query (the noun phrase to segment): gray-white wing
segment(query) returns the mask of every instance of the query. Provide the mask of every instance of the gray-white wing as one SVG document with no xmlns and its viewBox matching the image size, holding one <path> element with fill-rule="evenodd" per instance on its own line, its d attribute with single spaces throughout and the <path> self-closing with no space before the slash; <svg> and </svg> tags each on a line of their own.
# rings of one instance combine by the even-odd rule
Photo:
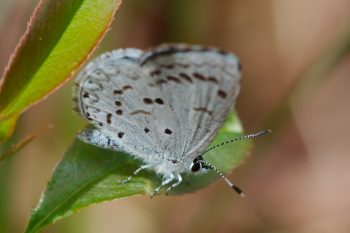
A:
<svg viewBox="0 0 350 233">
<path fill-rule="evenodd" d="M 186 155 L 194 158 L 206 148 L 216 135 L 227 115 L 229 110 L 234 104 L 240 88 L 240 80 L 241 74 L 239 61 L 235 55 L 214 48 L 210 48 L 199 46 L 179 45 L 168 45 L 166 44 L 155 48 L 144 54 L 141 58 L 141 66 L 155 81 L 169 101 L 169 105 L 176 116 L 176 121 L 179 128 L 177 131 L 181 136 L 178 148 L 178 156 Z"/>
<path fill-rule="evenodd" d="M 121 49 L 113 52 L 104 54 L 88 65 L 79 75 L 76 80 L 76 88 L 74 93 L 74 97 L 76 104 L 76 108 L 79 113 L 97 127 L 106 138 L 87 140 L 87 138 L 92 136 L 97 137 L 100 133 L 93 131 L 86 132 L 80 136 L 87 141 L 92 142 L 97 145 L 107 148 L 115 149 L 115 145 L 106 145 L 111 142 L 123 150 L 147 161 L 147 156 L 151 157 L 151 161 L 164 156 L 164 151 L 174 150 L 176 139 L 173 133 L 177 128 L 175 117 L 169 105 L 168 99 L 162 92 L 151 77 L 140 68 L 139 61 L 142 51 L 134 49 Z"/>
</svg>

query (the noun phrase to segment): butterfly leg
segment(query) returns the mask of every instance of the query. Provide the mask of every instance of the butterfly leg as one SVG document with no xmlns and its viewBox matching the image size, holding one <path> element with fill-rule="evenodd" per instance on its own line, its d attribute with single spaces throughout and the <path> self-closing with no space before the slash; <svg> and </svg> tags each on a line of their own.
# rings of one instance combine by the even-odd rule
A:
<svg viewBox="0 0 350 233">
<path fill-rule="evenodd" d="M 164 179 L 160 185 L 155 189 L 151 196 L 151 198 L 157 194 L 161 188 L 162 187 L 168 184 L 174 180 L 175 178 L 176 177 L 172 174 L 171 173 L 169 177 Z"/>
<path fill-rule="evenodd" d="M 177 174 L 176 179 L 177 177 L 177 182 L 176 182 L 170 186 L 169 186 L 165 192 L 165 195 L 168 195 L 169 192 L 176 187 L 182 183 L 182 178 L 180 174 Z"/>
<path fill-rule="evenodd" d="M 119 181 L 119 183 L 124 184 L 128 182 L 135 176 L 141 172 L 143 170 L 147 169 L 151 167 L 150 165 L 143 165 L 141 166 L 133 172 L 133 174 L 124 180 Z"/>
</svg>

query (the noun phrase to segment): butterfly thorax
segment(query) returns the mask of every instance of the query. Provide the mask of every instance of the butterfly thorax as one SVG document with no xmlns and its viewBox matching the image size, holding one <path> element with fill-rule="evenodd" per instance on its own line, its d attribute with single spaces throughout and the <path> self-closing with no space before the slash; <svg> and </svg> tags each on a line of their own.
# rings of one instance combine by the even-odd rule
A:
<svg viewBox="0 0 350 233">
<path fill-rule="evenodd" d="M 144 163 L 150 165 L 150 169 L 155 171 L 156 173 L 161 175 L 166 176 L 170 174 L 179 174 L 187 172 L 190 172 L 190 166 L 193 160 L 194 159 L 186 159 L 190 157 L 181 156 L 183 157 L 181 158 L 187 158 L 185 159 L 181 159 L 181 160 L 174 158 L 169 157 L 165 158 L 161 158 L 153 159 L 155 158 L 146 159 L 148 158 L 143 158 Z"/>
<path fill-rule="evenodd" d="M 178 166 L 174 163 L 172 161 L 166 160 L 164 160 L 156 164 L 153 160 L 150 164 L 150 165 L 154 166 L 154 169 L 156 173 L 163 175 L 165 175 L 165 176 L 172 173 L 177 173 L 175 174 L 183 173 L 184 167 L 183 165 L 179 163 Z"/>
</svg>

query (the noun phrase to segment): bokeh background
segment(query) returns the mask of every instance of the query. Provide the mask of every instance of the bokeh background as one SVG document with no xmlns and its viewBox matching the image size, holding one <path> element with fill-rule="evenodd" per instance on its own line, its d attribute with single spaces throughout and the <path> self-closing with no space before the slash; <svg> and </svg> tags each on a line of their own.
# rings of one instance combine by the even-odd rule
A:
<svg viewBox="0 0 350 233">
<path fill-rule="evenodd" d="M 254 140 L 255 144 L 244 164 L 229 175 L 249 196 L 243 200 L 220 181 L 203 190 L 184 196 L 151 198 L 141 196 L 95 205 L 45 228 L 43 232 L 58 233 L 166 232 L 217 232 L 221 233 L 232 232 L 335 233 L 350 232 L 350 104 L 350 53 L 350 0 L 139 0 L 124 2 L 118 11 L 111 30 L 95 55 L 108 50 L 123 47 L 146 48 L 164 42 L 181 42 L 212 45 L 235 52 L 241 59 L 244 73 L 241 92 L 236 107 L 247 133 L 271 127 L 274 131 L 272 135 Z M 15 135 L 20 137 L 50 124 L 54 127 L 30 144 L 12 159 L 0 164 L 0 232 L 23 232 L 32 208 L 36 206 L 55 165 L 61 157 L 64 150 L 73 139 L 75 134 L 85 123 L 72 112 L 71 95 L 71 81 L 62 88 L 24 114 L 20 121 Z M 0 0 L 0 72 L 2 73 L 8 59 L 25 27 L 37 0 Z"/>
</svg>

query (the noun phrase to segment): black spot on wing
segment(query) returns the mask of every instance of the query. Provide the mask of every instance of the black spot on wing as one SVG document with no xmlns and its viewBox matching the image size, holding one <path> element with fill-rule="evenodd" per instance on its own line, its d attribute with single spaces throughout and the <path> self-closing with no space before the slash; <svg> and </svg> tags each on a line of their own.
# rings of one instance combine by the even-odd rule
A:
<svg viewBox="0 0 350 233">
<path fill-rule="evenodd" d="M 111 123 L 112 114 L 110 113 L 109 112 L 106 116 L 106 120 L 108 124 L 112 124 Z"/>
<path fill-rule="evenodd" d="M 164 105 L 164 101 L 160 98 L 157 98 L 153 101 L 156 101 L 154 102 L 160 105 Z"/>
<path fill-rule="evenodd" d="M 166 65 L 161 65 L 161 67 L 168 69 L 172 69 L 176 66 L 173 64 L 164 64 Z"/>
<path fill-rule="evenodd" d="M 161 74 L 161 70 L 157 69 L 152 71 L 151 71 L 150 75 L 152 76 L 156 76 Z"/>
<path fill-rule="evenodd" d="M 206 81 L 211 82 L 215 84 L 219 84 L 219 80 L 218 82 L 217 78 L 211 76 L 206 79 L 208 80 Z"/>
<path fill-rule="evenodd" d="M 181 78 L 186 81 L 190 83 L 193 83 L 193 81 L 190 76 L 185 73 L 181 73 L 179 74 L 180 78 Z"/>
<path fill-rule="evenodd" d="M 175 83 L 181 83 L 181 80 L 179 78 L 172 76 L 168 75 L 170 76 L 167 76 L 167 80 Z"/>
<path fill-rule="evenodd" d="M 173 133 L 172 132 L 170 129 L 166 128 L 164 131 L 164 133 L 169 135 Z"/>
<path fill-rule="evenodd" d="M 147 115 L 151 115 L 151 113 L 147 111 L 140 109 L 129 113 L 129 115 L 136 115 L 140 114 Z"/>
<path fill-rule="evenodd" d="M 197 79 L 202 81 L 206 81 L 206 79 L 202 74 L 195 72 L 193 73 L 193 77 Z"/>
<path fill-rule="evenodd" d="M 145 98 L 144 97 L 143 102 L 148 105 L 153 104 L 153 100 L 149 98 Z"/>
<path fill-rule="evenodd" d="M 118 138 L 123 138 L 124 134 L 124 132 L 120 132 L 117 134 Z"/>
<path fill-rule="evenodd" d="M 204 107 L 196 107 L 198 108 L 193 108 L 194 111 L 206 113 L 210 115 L 211 116 L 212 115 L 212 111 L 211 111 Z"/>
<path fill-rule="evenodd" d="M 222 90 L 218 90 L 217 95 L 218 93 L 218 96 L 224 99 L 227 97 L 227 93 L 226 92 Z"/>
<path fill-rule="evenodd" d="M 122 102 L 120 101 L 115 101 L 115 105 L 119 107 L 122 106 Z"/>
<path fill-rule="evenodd" d="M 123 90 L 114 90 L 113 93 L 115 95 L 122 95 L 123 94 Z"/>
<path fill-rule="evenodd" d="M 125 87 L 124 85 L 122 89 L 125 91 L 128 90 L 133 89 L 133 87 L 129 85 L 125 85 Z"/>
</svg>

